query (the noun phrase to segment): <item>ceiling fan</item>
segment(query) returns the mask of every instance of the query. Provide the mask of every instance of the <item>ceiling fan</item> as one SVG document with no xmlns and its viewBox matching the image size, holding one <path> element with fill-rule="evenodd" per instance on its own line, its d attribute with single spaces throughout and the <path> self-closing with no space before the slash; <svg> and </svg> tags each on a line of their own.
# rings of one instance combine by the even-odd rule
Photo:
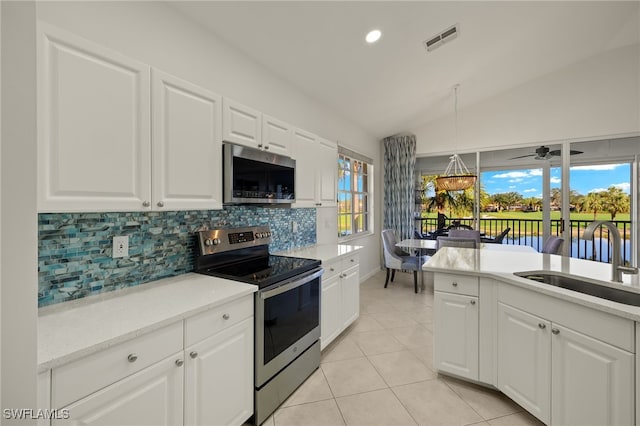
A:
<svg viewBox="0 0 640 426">
<path fill-rule="evenodd" d="M 545 160 L 555 156 L 560 156 L 562 151 L 558 149 L 556 150 L 550 150 L 549 147 L 543 146 L 539 146 L 541 147 L 536 148 L 535 153 L 515 157 L 508 159 L 511 160 L 529 157 L 533 157 L 537 160 Z M 582 151 L 574 150 L 570 150 L 570 155 L 575 155 L 582 154 Z"/>
</svg>

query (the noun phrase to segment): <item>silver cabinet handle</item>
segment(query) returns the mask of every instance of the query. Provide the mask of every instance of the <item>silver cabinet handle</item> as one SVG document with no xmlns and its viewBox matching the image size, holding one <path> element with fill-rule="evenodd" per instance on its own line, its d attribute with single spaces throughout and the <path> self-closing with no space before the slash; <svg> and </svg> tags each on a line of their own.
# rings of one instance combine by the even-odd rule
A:
<svg viewBox="0 0 640 426">
<path fill-rule="evenodd" d="M 162 201 L 158 201 L 157 204 L 158 207 L 164 207 L 164 202 Z"/>
<path fill-rule="evenodd" d="M 143 207 L 148 207 L 150 206 L 150 202 L 149 201 L 145 201 L 142 203 Z"/>
<path fill-rule="evenodd" d="M 195 359 L 198 355 L 199 354 L 195 351 L 191 351 L 193 352 L 189 352 L 191 353 L 189 354 L 192 359 Z"/>
<path fill-rule="evenodd" d="M 175 362 L 175 365 L 179 367 L 181 367 L 184 363 L 185 362 L 181 359 L 177 359 Z"/>
<path fill-rule="evenodd" d="M 452 282 L 452 286 L 457 287 L 458 285 L 458 283 L 456 282 Z"/>
<path fill-rule="evenodd" d="M 231 317 L 230 316 L 228 313 L 224 313 L 226 314 L 223 314 L 222 318 L 225 320 L 227 320 Z"/>
<path fill-rule="evenodd" d="M 552 332 L 554 335 L 558 335 L 560 332 L 560 330 L 556 328 L 552 328 Z"/>
<path fill-rule="evenodd" d="M 127 360 L 131 363 L 135 362 L 138 358 L 138 356 L 134 353 L 132 353 L 128 355 Z"/>
<path fill-rule="evenodd" d="M 547 326 L 543 323 L 539 323 L 538 326 L 540 329 L 545 329 L 546 327 Z"/>
<path fill-rule="evenodd" d="M 475 300 L 471 300 L 470 303 L 471 305 L 475 305 L 476 303 L 476 301 Z"/>
</svg>

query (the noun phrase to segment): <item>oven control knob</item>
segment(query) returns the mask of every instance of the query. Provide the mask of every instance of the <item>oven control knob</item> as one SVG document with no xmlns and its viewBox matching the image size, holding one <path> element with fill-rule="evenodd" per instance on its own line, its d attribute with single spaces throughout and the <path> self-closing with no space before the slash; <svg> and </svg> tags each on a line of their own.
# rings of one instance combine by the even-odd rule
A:
<svg viewBox="0 0 640 426">
<path fill-rule="evenodd" d="M 206 239 L 205 241 L 205 245 L 208 246 L 212 246 L 213 244 L 213 240 L 211 239 Z"/>
<path fill-rule="evenodd" d="M 221 241 L 219 240 L 221 239 L 215 238 L 213 240 L 213 245 L 219 245 Z"/>
<path fill-rule="evenodd" d="M 259 232 L 255 234 L 256 238 L 260 239 L 261 237 L 262 239 L 264 234 Z"/>
</svg>

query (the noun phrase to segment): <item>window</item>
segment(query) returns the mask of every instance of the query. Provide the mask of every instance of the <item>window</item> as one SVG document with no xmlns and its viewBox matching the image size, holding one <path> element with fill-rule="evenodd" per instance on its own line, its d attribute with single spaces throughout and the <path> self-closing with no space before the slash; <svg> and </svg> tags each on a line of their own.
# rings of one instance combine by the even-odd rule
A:
<svg viewBox="0 0 640 426">
<path fill-rule="evenodd" d="M 338 237 L 347 237 L 369 232 L 371 215 L 370 216 L 371 194 L 372 184 L 371 180 L 372 174 L 372 162 L 373 161 L 339 146 L 338 167 Z"/>
</svg>

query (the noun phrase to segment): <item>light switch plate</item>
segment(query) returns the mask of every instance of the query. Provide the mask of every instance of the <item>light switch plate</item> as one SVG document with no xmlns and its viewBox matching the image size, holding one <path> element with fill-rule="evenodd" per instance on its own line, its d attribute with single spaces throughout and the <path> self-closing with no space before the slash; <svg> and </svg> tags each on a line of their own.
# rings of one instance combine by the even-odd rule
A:
<svg viewBox="0 0 640 426">
<path fill-rule="evenodd" d="M 129 240 L 128 236 L 114 236 L 113 241 L 112 258 L 120 258 L 128 256 L 129 244 Z"/>
</svg>

